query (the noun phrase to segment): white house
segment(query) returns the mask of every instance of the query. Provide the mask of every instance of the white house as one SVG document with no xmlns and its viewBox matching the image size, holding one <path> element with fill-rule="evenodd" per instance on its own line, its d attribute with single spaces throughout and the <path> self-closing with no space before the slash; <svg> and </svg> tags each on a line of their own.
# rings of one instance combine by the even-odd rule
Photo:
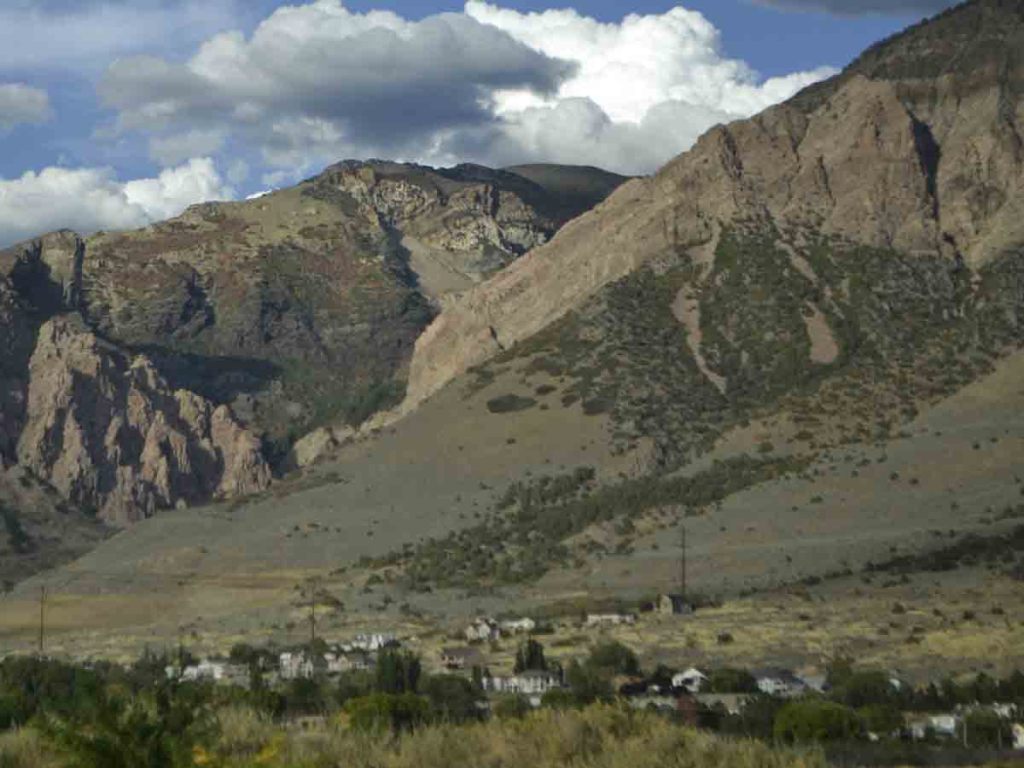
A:
<svg viewBox="0 0 1024 768">
<path fill-rule="evenodd" d="M 501 626 L 501 630 L 510 634 L 525 634 L 533 632 L 536 628 L 537 624 L 532 618 L 524 617 L 519 619 L 502 621 Z"/>
<path fill-rule="evenodd" d="M 357 635 L 352 641 L 342 644 L 341 648 L 345 653 L 357 651 L 376 652 L 390 646 L 395 646 L 398 642 L 395 635 L 391 633 L 371 633 Z"/>
<path fill-rule="evenodd" d="M 560 675 L 550 671 L 528 670 L 509 677 L 484 677 L 482 682 L 485 691 L 500 693 L 510 693 L 528 696 L 541 696 L 549 691 L 562 688 L 562 681 Z"/>
<path fill-rule="evenodd" d="M 464 632 L 465 637 L 468 642 L 486 642 L 499 640 L 501 636 L 501 629 L 497 623 L 493 619 L 487 618 L 479 618 L 469 625 Z"/>
<path fill-rule="evenodd" d="M 758 689 L 763 693 L 773 696 L 784 697 L 790 697 L 799 695 L 805 692 L 807 688 L 806 684 L 791 671 L 778 668 L 768 668 L 766 669 L 756 670 L 752 673 L 756 681 Z"/>
<path fill-rule="evenodd" d="M 673 675 L 672 680 L 672 685 L 674 689 L 684 689 L 690 693 L 695 694 L 700 692 L 707 683 L 709 679 L 706 675 L 696 668 L 691 668 Z"/>
<path fill-rule="evenodd" d="M 1017 723 L 1012 726 L 1012 729 L 1014 750 L 1019 750 L 1024 751 L 1024 724 Z"/>
<path fill-rule="evenodd" d="M 608 613 L 610 614 L 588 614 L 584 625 L 591 628 L 595 627 L 608 626 L 631 625 L 635 624 L 636 616 L 632 614 Z"/>
<path fill-rule="evenodd" d="M 913 738 L 918 739 L 925 739 L 930 733 L 946 737 L 957 737 L 961 718 L 954 714 L 928 715 L 910 723 L 910 731 Z"/>
<path fill-rule="evenodd" d="M 282 680 L 291 680 L 303 678 L 311 678 L 315 676 L 316 666 L 313 659 L 303 652 L 282 652 L 279 657 L 279 673 Z"/>
</svg>

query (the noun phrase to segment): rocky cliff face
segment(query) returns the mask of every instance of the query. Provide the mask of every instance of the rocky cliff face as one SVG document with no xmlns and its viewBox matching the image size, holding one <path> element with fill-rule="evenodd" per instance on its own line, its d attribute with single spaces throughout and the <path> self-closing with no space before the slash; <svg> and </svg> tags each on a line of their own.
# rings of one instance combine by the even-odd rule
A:
<svg viewBox="0 0 1024 768">
<path fill-rule="evenodd" d="M 171 389 L 146 357 L 128 355 L 99 339 L 76 316 L 60 316 L 43 324 L 29 367 L 29 385 L 22 432 L 17 449 L 18 463 L 56 488 L 62 496 L 81 508 L 97 510 L 103 519 L 120 524 L 133 522 L 164 508 L 257 492 L 268 487 L 271 476 L 257 439 L 237 423 L 227 406 L 216 406 L 191 392 Z"/>
<path fill-rule="evenodd" d="M 750 120 L 717 127 L 651 179 L 634 181 L 616 191 L 604 204 L 562 229 L 553 241 L 537 249 L 447 307 L 420 338 L 411 364 L 406 411 L 439 389 L 455 375 L 538 332 L 638 266 L 659 257 L 685 255 L 704 269 L 711 265 L 722 232 L 739 226 L 762 232 L 801 232 L 909 255 L 938 256 L 976 271 L 1018 252 L 1024 240 L 1024 145 L 1021 127 L 1024 116 L 1024 4 L 1017 0 L 975 0 L 872 49 L 840 76 Z M 797 236 L 797 248 L 808 240 Z"/>
<path fill-rule="evenodd" d="M 551 236 L 568 214 L 541 185 L 515 174 L 470 166 L 441 170 L 383 162 L 345 162 L 295 187 L 241 203 L 197 206 L 176 219 L 135 232 L 96 235 L 86 241 L 81 293 L 82 315 L 105 337 L 148 354 L 176 387 L 191 389 L 214 401 L 231 403 L 236 412 L 286 451 L 289 442 L 324 423 L 356 423 L 401 398 L 413 344 L 448 294 L 471 286 Z M 595 186 L 605 194 L 622 178 L 604 175 Z"/>
</svg>

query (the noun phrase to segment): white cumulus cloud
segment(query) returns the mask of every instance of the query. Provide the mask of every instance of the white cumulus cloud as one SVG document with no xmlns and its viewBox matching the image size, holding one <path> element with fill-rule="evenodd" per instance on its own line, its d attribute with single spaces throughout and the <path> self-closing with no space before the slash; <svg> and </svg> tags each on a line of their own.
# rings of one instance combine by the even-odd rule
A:
<svg viewBox="0 0 1024 768">
<path fill-rule="evenodd" d="M 507 32 L 540 52 L 576 63 L 576 73 L 565 80 L 552 98 L 513 89 L 497 94 L 498 113 L 503 119 L 504 136 L 496 144 L 502 162 L 544 158 L 566 162 L 591 162 L 627 172 L 648 172 L 691 146 L 699 135 L 716 123 L 750 116 L 788 98 L 806 86 L 835 73 L 826 67 L 762 81 L 746 63 L 723 56 L 719 31 L 701 14 L 678 6 L 661 15 L 628 15 L 618 23 L 602 23 L 572 10 L 552 10 L 536 13 L 522 13 L 478 0 L 466 2 L 466 15 Z"/>
<path fill-rule="evenodd" d="M 120 182 L 109 168 L 70 168 L 50 167 L 38 172 L 27 172 L 19 178 L 0 181 L 0 247 L 50 231 L 67 227 L 84 234 L 96 231 L 134 228 L 177 215 L 191 204 L 205 201 L 231 199 L 235 196 L 234 190 L 224 184 L 212 161 L 207 158 L 196 158 L 174 168 L 164 170 L 157 177 Z"/>
<path fill-rule="evenodd" d="M 182 63 L 152 56 L 122 59 L 108 69 L 101 91 L 108 105 L 117 110 L 120 130 L 148 133 L 153 156 L 170 162 L 196 148 L 212 153 L 224 141 L 259 152 L 264 161 L 263 178 L 274 185 L 344 157 L 386 157 L 438 164 L 468 160 L 493 164 L 532 161 L 589 163 L 627 172 L 650 172 L 688 146 L 715 122 L 750 116 L 833 72 L 825 68 L 763 81 L 746 63 L 723 55 L 718 30 L 701 14 L 679 6 L 661 14 L 631 14 L 617 23 L 603 23 L 571 9 L 525 14 L 479 0 L 468 0 L 462 13 L 444 13 L 413 22 L 389 11 L 352 12 L 339 0 L 316 0 L 276 10 L 249 36 L 233 31 L 212 36 Z"/>
<path fill-rule="evenodd" d="M 4 132 L 18 125 L 25 124 L 39 124 L 48 121 L 52 115 L 48 95 L 45 90 L 18 83 L 0 83 L 0 132 Z"/>
</svg>

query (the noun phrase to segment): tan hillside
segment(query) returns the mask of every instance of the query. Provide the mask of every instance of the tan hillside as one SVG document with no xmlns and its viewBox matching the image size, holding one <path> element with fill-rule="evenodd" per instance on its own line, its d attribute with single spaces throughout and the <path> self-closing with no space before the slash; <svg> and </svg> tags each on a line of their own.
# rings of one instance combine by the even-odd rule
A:
<svg viewBox="0 0 1024 768">
<path fill-rule="evenodd" d="M 913 255 L 941 255 L 952 263 L 961 258 L 974 271 L 1009 253 L 1024 240 L 1020 189 L 1024 159 L 1021 128 L 1024 65 L 1019 56 L 1024 35 L 1024 7 L 1018 2 L 976 0 L 872 49 L 840 76 L 752 119 L 713 129 L 691 150 L 670 163 L 652 179 L 632 181 L 594 211 L 571 223 L 553 241 L 449 306 L 419 340 L 411 368 L 407 408 L 432 394 L 453 376 L 528 337 L 582 303 L 597 290 L 655 257 L 686 254 L 698 260 L 716 245 L 722 229 L 746 220 L 782 231 L 807 228 L 817 235 Z"/>
</svg>

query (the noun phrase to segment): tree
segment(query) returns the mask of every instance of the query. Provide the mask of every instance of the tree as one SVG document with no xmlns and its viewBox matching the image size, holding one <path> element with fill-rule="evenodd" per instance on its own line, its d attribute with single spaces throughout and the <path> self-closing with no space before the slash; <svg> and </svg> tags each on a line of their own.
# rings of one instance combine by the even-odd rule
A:
<svg viewBox="0 0 1024 768">
<path fill-rule="evenodd" d="M 409 652 L 403 652 L 392 648 L 388 648 L 381 651 L 378 656 L 376 671 L 376 690 L 381 693 L 391 694 L 412 693 L 417 693 L 421 671 L 421 664 L 418 656 Z"/>
<path fill-rule="evenodd" d="M 412 693 L 392 694 L 376 693 L 369 696 L 349 700 L 344 707 L 344 711 L 348 715 L 350 724 L 356 730 L 375 732 L 390 730 L 396 733 L 413 729 L 429 721 L 430 703 L 424 698 Z"/>
<path fill-rule="evenodd" d="M 595 646 L 591 651 L 586 665 L 610 675 L 621 674 L 634 676 L 640 674 L 640 666 L 636 654 L 626 646 L 616 641 L 610 641 Z"/>
<path fill-rule="evenodd" d="M 62 752 L 79 768 L 169 768 L 189 762 L 192 749 L 208 732 L 211 721 L 205 708 L 198 706 L 193 696 L 184 695 L 186 690 L 172 684 L 162 686 L 151 695 L 140 697 L 128 697 L 103 691 L 96 696 L 90 709 L 77 712 L 73 717 L 45 716 L 39 720 L 43 735 Z"/>
<path fill-rule="evenodd" d="M 469 680 L 455 675 L 436 675 L 427 678 L 423 691 L 429 700 L 432 708 L 433 719 L 448 723 L 457 723 L 480 719 L 480 710 L 477 706 L 481 695 Z"/>
<path fill-rule="evenodd" d="M 539 671 L 547 671 L 547 665 L 543 645 L 539 642 L 531 638 L 521 645 L 517 651 L 514 668 L 516 674 L 526 671 L 534 670 Z"/>
<path fill-rule="evenodd" d="M 523 717 L 531 711 L 531 707 L 530 703 L 524 696 L 516 694 L 503 694 L 495 699 L 492 705 L 491 709 L 493 716 L 499 719 L 518 719 Z M 563 690 L 558 693 L 565 693 Z"/>
<path fill-rule="evenodd" d="M 573 709 L 580 706 L 580 701 L 576 695 L 572 692 L 561 689 L 553 689 L 543 694 L 541 701 L 541 706 L 547 708 L 559 710 Z"/>
<path fill-rule="evenodd" d="M 722 732 L 766 740 L 773 738 L 776 718 L 780 710 L 785 704 L 781 699 L 763 694 L 759 694 L 749 697 L 746 704 L 738 714 L 725 717 L 721 723 Z"/>
<path fill-rule="evenodd" d="M 758 691 L 757 681 L 748 671 L 734 668 L 723 668 L 712 671 L 709 682 L 709 690 L 714 693 L 754 693 Z"/>
<path fill-rule="evenodd" d="M 351 699 L 367 696 L 374 691 L 375 683 L 375 678 L 372 673 L 364 671 L 352 671 L 341 674 L 339 678 L 336 696 L 339 703 L 343 704 Z"/>
<path fill-rule="evenodd" d="M 296 714 L 316 714 L 324 712 L 327 708 L 327 695 L 319 681 L 307 678 L 298 678 L 291 681 L 285 693 L 285 707 L 288 712 Z"/>
<path fill-rule="evenodd" d="M 874 705 L 895 704 L 898 697 L 889 675 L 880 671 L 870 671 L 866 670 L 853 672 L 844 678 L 842 682 L 833 689 L 833 698 L 853 708 L 858 708 Z"/>
<path fill-rule="evenodd" d="M 966 715 L 965 724 L 967 731 L 967 741 L 970 747 L 985 747 L 992 748 L 1005 747 L 1013 743 L 1012 727 L 1010 723 L 991 710 L 973 710 Z"/>
<path fill-rule="evenodd" d="M 856 710 L 866 730 L 880 736 L 889 736 L 901 730 L 904 724 L 902 711 L 897 707 L 891 704 L 871 704 Z"/>
<path fill-rule="evenodd" d="M 776 738 L 791 743 L 816 742 L 853 739 L 861 733 L 861 724 L 855 712 L 850 708 L 834 702 L 812 699 L 792 701 L 783 706 L 775 717 L 774 734 Z"/>
<path fill-rule="evenodd" d="M 611 699 L 613 694 L 609 673 L 605 670 L 588 664 L 583 666 L 574 660 L 567 669 L 566 678 L 573 695 L 580 704 L 588 704 L 598 701 L 607 701 Z"/>
</svg>

